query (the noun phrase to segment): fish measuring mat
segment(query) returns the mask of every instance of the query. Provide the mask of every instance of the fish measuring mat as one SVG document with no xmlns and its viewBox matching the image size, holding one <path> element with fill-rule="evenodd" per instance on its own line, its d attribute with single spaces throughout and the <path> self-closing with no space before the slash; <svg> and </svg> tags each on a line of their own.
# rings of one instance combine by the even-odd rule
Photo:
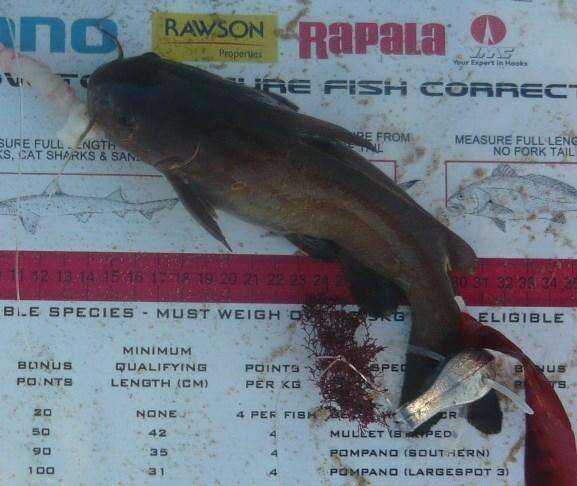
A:
<svg viewBox="0 0 577 486">
<path fill-rule="evenodd" d="M 1 72 L 0 161 L 4 172 L 0 186 L 0 310 L 4 320 L 0 364 L 6 421 L 0 424 L 0 476 L 15 484 L 57 481 L 72 484 L 268 484 L 404 483 L 411 486 L 434 484 L 520 485 L 523 468 L 523 415 L 512 404 L 505 407 L 504 431 L 495 438 L 484 438 L 452 415 L 441 421 L 431 436 L 415 439 L 375 427 L 360 433 L 355 424 L 314 414 L 320 399 L 307 371 L 306 337 L 298 326 L 299 300 L 319 288 L 348 299 L 340 268 L 297 256 L 292 245 L 223 213 L 218 221 L 234 253 L 229 255 L 190 218 L 169 185 L 130 154 L 103 140 L 83 148 L 60 179 L 62 196 L 44 194 L 44 189 L 63 166 L 63 151 L 54 137 L 63 120 L 49 102 Z M 5 2 L 0 12 L 0 41 L 44 63 L 63 76 L 82 100 L 88 74 L 115 57 L 114 46 L 94 29 L 93 21 L 111 13 L 105 26 L 116 32 L 128 56 L 141 54 L 157 45 L 172 46 L 193 65 L 287 97 L 304 113 L 342 125 L 376 145 L 387 171 L 399 183 L 415 181 L 408 193 L 475 248 L 482 262 L 474 275 L 452 274 L 452 281 L 476 317 L 506 333 L 538 362 L 569 409 L 575 384 L 575 232 L 577 217 L 571 206 L 571 187 L 577 187 L 574 101 L 577 72 L 573 64 L 577 2 L 462 1 L 459 9 L 434 1 L 348 2 L 340 0 L 284 3 L 262 0 L 233 7 L 222 4 L 210 7 L 183 1 L 53 2 Z M 395 392 L 400 388 L 410 311 L 404 306 L 388 320 L 374 321 L 370 332 L 386 347 L 374 365 L 383 372 L 383 385 Z M 501 163 L 495 177 L 508 178 L 510 191 L 491 194 L 479 211 L 468 202 L 448 212 L 445 199 L 468 187 L 476 196 Z M 501 360 L 497 369 L 509 386 L 522 393 L 523 377 L 513 361 Z M 266 62 L 252 62 L 272 34 L 277 45 L 267 44 Z M 558 202 L 536 207 L 534 193 Z M 13 25 L 16 36 L 13 47 L 7 30 Z"/>
</svg>

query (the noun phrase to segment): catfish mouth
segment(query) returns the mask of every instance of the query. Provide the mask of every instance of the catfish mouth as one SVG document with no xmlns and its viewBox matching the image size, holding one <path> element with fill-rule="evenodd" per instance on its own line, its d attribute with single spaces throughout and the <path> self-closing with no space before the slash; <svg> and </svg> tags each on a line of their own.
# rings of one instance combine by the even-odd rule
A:
<svg viewBox="0 0 577 486">
<path fill-rule="evenodd" d="M 109 96 L 107 96 L 105 85 L 90 82 L 88 87 L 87 98 L 87 109 L 89 117 L 99 125 L 102 117 L 104 113 L 111 112 L 111 101 Z"/>
<path fill-rule="evenodd" d="M 123 61 L 115 60 L 98 67 L 92 74 L 89 79 L 87 93 L 87 109 L 90 118 L 95 120 L 98 125 L 100 117 L 104 117 L 108 114 L 113 113 L 114 103 L 113 94 L 121 79 L 122 70 L 117 69 Z"/>
</svg>

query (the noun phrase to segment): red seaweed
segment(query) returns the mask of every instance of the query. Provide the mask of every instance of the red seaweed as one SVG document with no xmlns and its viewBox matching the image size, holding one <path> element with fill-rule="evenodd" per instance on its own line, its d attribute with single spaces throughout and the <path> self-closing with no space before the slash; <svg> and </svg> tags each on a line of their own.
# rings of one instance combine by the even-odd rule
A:
<svg viewBox="0 0 577 486">
<path fill-rule="evenodd" d="M 461 339 L 464 346 L 490 349 L 513 356 L 523 364 L 525 376 L 526 401 L 533 410 L 535 415 L 526 415 L 525 478 L 526 486 L 574 486 L 577 482 L 577 451 L 574 434 L 570 421 L 560 400 L 551 385 L 543 374 L 523 351 L 497 330 L 481 324 L 468 314 L 462 313 L 460 324 Z"/>
<path fill-rule="evenodd" d="M 375 400 L 376 395 L 385 391 L 378 388 L 374 382 L 378 376 L 370 367 L 376 356 L 385 347 L 377 345 L 374 339 L 369 336 L 365 312 L 348 312 L 343 307 L 330 303 L 304 304 L 302 324 L 307 336 L 307 348 L 310 352 L 310 357 L 314 359 L 314 366 L 310 368 L 313 378 L 320 388 L 322 399 L 322 407 L 330 411 L 331 415 L 358 422 L 362 428 L 371 423 L 384 424 L 390 413 L 382 410 L 380 405 Z M 355 334 L 360 326 L 364 326 L 367 332 L 360 343 L 355 340 Z"/>
</svg>

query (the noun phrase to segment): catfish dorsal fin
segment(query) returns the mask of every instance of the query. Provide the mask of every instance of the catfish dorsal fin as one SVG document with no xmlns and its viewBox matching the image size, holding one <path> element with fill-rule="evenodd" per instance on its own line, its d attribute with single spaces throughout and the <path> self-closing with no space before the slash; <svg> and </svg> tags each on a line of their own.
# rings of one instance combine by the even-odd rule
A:
<svg viewBox="0 0 577 486">
<path fill-rule="evenodd" d="M 492 176 L 509 176 L 509 177 L 517 175 L 516 171 L 510 165 L 506 164 L 499 164 L 492 172 Z"/>
<path fill-rule="evenodd" d="M 48 184 L 42 193 L 42 195 L 50 196 L 55 195 L 59 195 L 64 194 L 60 186 L 57 178 L 55 178 Z"/>
<path fill-rule="evenodd" d="M 107 196 L 106 195 L 106 199 L 114 201 L 125 202 L 125 199 L 122 193 L 122 192 L 121 188 L 118 188 L 118 189 L 112 192 Z"/>
</svg>

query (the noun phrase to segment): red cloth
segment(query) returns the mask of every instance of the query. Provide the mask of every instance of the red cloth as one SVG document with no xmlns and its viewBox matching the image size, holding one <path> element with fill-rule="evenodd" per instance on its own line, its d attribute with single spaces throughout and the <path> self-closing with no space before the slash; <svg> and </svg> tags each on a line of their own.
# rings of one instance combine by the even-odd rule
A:
<svg viewBox="0 0 577 486">
<path fill-rule="evenodd" d="M 482 325 L 468 314 L 462 313 L 460 324 L 461 339 L 465 347 L 484 348 L 504 353 L 514 357 L 524 365 L 526 400 L 535 415 L 526 415 L 525 474 L 526 486 L 577 486 L 577 452 L 574 435 L 571 424 L 560 400 L 552 387 L 543 374 L 527 356 L 513 343 L 496 329 Z"/>
</svg>

